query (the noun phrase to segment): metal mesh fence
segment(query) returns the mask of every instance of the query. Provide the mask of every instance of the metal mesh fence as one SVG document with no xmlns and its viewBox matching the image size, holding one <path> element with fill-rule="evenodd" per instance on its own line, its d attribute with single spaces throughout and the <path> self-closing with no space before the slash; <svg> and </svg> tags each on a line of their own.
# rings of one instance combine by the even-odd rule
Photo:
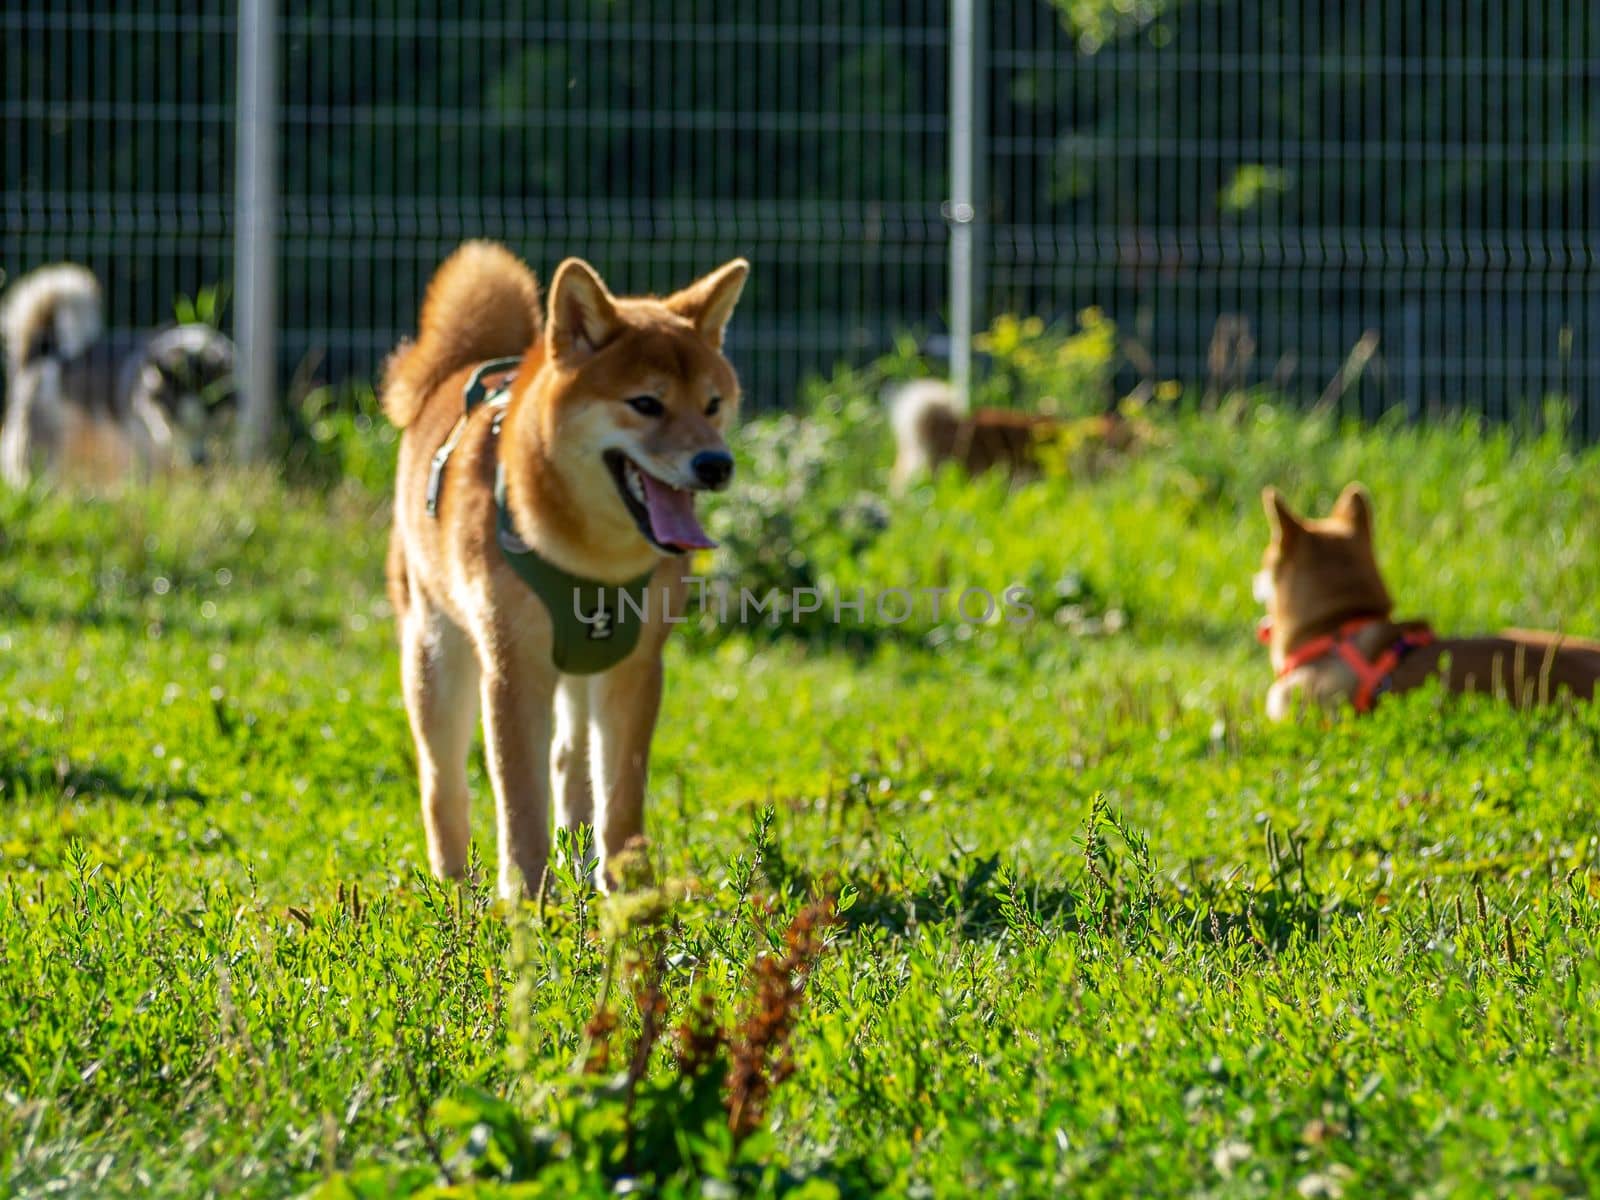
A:
<svg viewBox="0 0 1600 1200">
<path fill-rule="evenodd" d="M 1362 346 L 1362 376 L 1340 400 L 1365 412 L 1459 406 L 1506 416 L 1555 392 L 1572 397 L 1585 433 L 1600 434 L 1600 301 L 1592 259 L 1600 162 L 1599 15 L 1583 0 L 1517 5 L 1466 0 L 1444 15 L 1419 0 L 1324 6 L 1305 0 L 998 1 L 981 5 L 979 315 L 1014 309 L 1060 317 L 1097 303 L 1148 352 L 1162 377 L 1270 381 L 1317 395 Z M 757 266 L 730 343 L 755 405 L 786 404 L 803 374 L 877 354 L 901 328 L 939 335 L 947 308 L 950 16 L 946 1 L 515 0 L 473 17 L 442 1 L 285 3 L 278 17 L 278 317 L 280 378 L 313 360 L 324 378 L 368 377 L 412 322 L 428 272 L 464 236 L 504 238 L 545 275 L 568 253 L 589 257 L 619 291 L 665 291 L 737 253 Z M 11 275 L 51 259 L 76 258 L 102 275 L 113 325 L 136 330 L 172 316 L 174 298 L 230 278 L 232 253 L 236 18 L 231 3 L 12 1 L 0 15 L 0 109 L 6 130 L 0 187 L 0 265 Z"/>
<path fill-rule="evenodd" d="M 289 4 L 279 15 L 278 246 L 280 378 L 314 361 L 325 378 L 369 375 L 414 320 L 427 274 L 463 237 L 503 238 L 545 276 L 567 254 L 590 258 L 619 292 L 667 291 L 739 253 L 758 265 L 729 342 L 755 406 L 785 403 L 802 374 L 880 351 L 896 328 L 927 322 L 943 306 L 946 16 L 938 0 L 866 6 L 769 0 L 738 20 L 674 0 L 611 4 L 575 0 L 499 5 L 493 17 L 463 17 L 452 3 L 374 4 Z M 67 11 L 54 4 L 25 4 L 0 14 L 6 72 L 1 109 L 8 127 L 0 238 L 10 274 L 59 257 L 84 261 L 103 277 L 113 325 L 134 329 L 171 316 L 173 297 L 229 278 L 233 180 L 235 17 L 225 4 L 204 13 L 146 2 Z"/>
<path fill-rule="evenodd" d="M 717 19 L 709 6 L 662 0 L 616 4 L 560 0 L 502 7 L 493 20 L 453 16 L 370 17 L 367 5 L 339 5 L 336 14 L 285 20 L 283 115 L 285 341 L 291 355 L 326 343 L 347 367 L 369 366 L 413 319 L 422 284 L 436 262 L 462 237 L 489 236 L 510 242 L 545 276 L 567 254 L 586 256 L 619 292 L 668 291 L 740 253 L 758 265 L 730 343 L 755 404 L 781 404 L 801 372 L 878 349 L 894 326 L 936 312 L 942 302 L 944 229 L 937 215 L 945 161 L 943 5 L 932 0 L 907 0 L 866 16 L 866 6 L 779 0 L 747 8 L 748 20 Z M 360 90 L 339 85 L 356 74 L 368 81 Z"/>
<path fill-rule="evenodd" d="M 1600 277 L 1593 268 L 1600 159 L 1600 94 L 1595 89 L 1600 13 L 1592 4 L 1546 0 L 1528 5 L 1470 0 L 1443 8 L 1416 0 L 1369 0 L 1359 5 L 1150 0 L 1114 9 L 1118 24 L 1069 34 L 1043 5 L 1015 4 L 991 29 L 992 306 L 1047 312 L 1096 302 L 1151 351 L 1158 372 L 1184 379 L 1272 380 L 1366 413 L 1464 408 L 1502 418 L 1564 394 L 1590 437 L 1600 433 L 1593 380 L 1600 365 Z M 1353 387 L 1327 387 L 1344 367 L 1366 363 Z"/>
<path fill-rule="evenodd" d="M 143 4 L 83 6 L 8 3 L 0 12 L 0 119 L 5 147 L 0 152 L 0 266 L 10 278 L 49 262 L 68 259 L 89 265 L 100 278 L 113 331 L 130 332 L 173 317 L 175 298 L 227 279 L 231 268 L 234 24 L 233 15 Z"/>
</svg>

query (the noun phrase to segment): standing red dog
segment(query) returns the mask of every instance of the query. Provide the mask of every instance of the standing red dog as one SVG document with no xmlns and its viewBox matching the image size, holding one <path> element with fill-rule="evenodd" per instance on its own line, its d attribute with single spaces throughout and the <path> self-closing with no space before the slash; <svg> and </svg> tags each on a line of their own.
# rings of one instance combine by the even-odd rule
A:
<svg viewBox="0 0 1600 1200">
<path fill-rule="evenodd" d="M 557 269 L 544 307 L 531 271 L 500 245 L 472 241 L 443 264 L 428 287 L 417 340 L 398 348 L 388 367 L 383 406 L 403 432 L 388 573 L 399 626 L 405 698 L 417 750 L 423 814 L 431 866 L 443 877 L 462 873 L 468 854 L 467 757 L 480 702 L 499 834 L 499 888 L 508 897 L 539 888 L 548 864 L 551 796 L 561 826 L 595 825 L 603 880 L 606 860 L 642 829 L 648 755 L 662 687 L 661 649 L 669 630 L 662 592 L 682 593 L 683 553 L 710 544 L 695 515 L 695 494 L 727 485 L 734 466 L 724 437 L 740 403 L 739 381 L 720 347 L 749 268 L 736 259 L 666 299 L 614 297 L 589 265 L 571 258 Z M 465 412 L 468 401 L 488 392 L 486 364 L 497 381 L 515 371 L 494 401 Z M 645 617 L 606 597 L 624 591 L 645 603 Z"/>
</svg>

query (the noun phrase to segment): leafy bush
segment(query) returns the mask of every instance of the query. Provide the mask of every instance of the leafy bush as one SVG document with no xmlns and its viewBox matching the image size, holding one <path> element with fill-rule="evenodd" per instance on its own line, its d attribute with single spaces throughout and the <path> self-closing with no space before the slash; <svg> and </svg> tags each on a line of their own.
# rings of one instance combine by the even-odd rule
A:
<svg viewBox="0 0 1600 1200">
<path fill-rule="evenodd" d="M 181 293 L 174 297 L 173 306 L 174 319 L 181 324 L 204 324 L 216 329 L 221 328 L 222 319 L 225 314 L 231 291 L 229 283 L 225 281 L 199 288 L 193 298 Z"/>
<path fill-rule="evenodd" d="M 881 409 L 855 376 L 845 376 L 846 386 L 815 393 L 802 413 L 785 413 L 753 420 L 735 431 L 734 448 L 739 467 L 732 487 L 707 515 L 707 528 L 720 545 L 707 577 L 737 604 L 742 589 L 764 599 L 770 592 L 777 600 L 766 628 L 793 628 L 803 615 L 794 613 L 793 594 L 803 589 L 832 589 L 838 565 L 855 559 L 885 530 L 890 507 L 872 484 L 888 441 Z M 820 611 L 810 624 L 820 625 L 825 614 Z"/>
<path fill-rule="evenodd" d="M 311 390 L 287 411 L 281 436 L 286 474 L 295 481 L 324 487 L 347 482 L 377 496 L 392 494 L 397 463 L 399 432 L 383 413 L 374 387 L 359 384 L 340 387 L 323 386 Z"/>
<path fill-rule="evenodd" d="M 1004 314 L 995 318 L 989 330 L 975 339 L 976 348 L 988 356 L 990 369 L 973 387 L 973 407 L 990 406 L 1023 408 L 1059 417 L 1077 417 L 1105 411 L 1111 399 L 1113 377 L 1120 363 L 1116 326 L 1099 308 L 1089 307 L 1078 313 L 1078 330 L 1067 332 L 1046 324 L 1042 319 Z"/>
<path fill-rule="evenodd" d="M 973 381 L 972 407 L 1021 408 L 1067 418 L 1105 411 L 1112 396 L 1113 379 L 1123 361 L 1116 324 L 1099 308 L 1090 306 L 1078 314 L 1075 328 L 1066 329 L 1034 316 L 1000 314 L 973 341 L 981 363 Z M 866 369 L 842 371 L 814 392 L 852 394 L 899 382 L 943 377 L 945 365 L 925 357 L 912 337 L 897 337 L 893 350 Z M 1164 398 L 1176 397 L 1175 385 L 1169 385 Z"/>
<path fill-rule="evenodd" d="M 893 525 L 915 530 L 931 510 L 975 504 L 981 526 L 998 526 L 1013 503 L 1012 482 L 1000 476 L 971 482 L 952 469 L 899 502 L 886 496 L 886 479 L 894 448 L 881 393 L 889 383 L 929 377 L 930 368 L 904 339 L 893 354 L 866 370 L 847 370 L 811 388 L 799 411 L 755 418 L 735 433 L 736 484 L 708 513 L 707 528 L 720 545 L 705 575 L 724 596 L 731 623 L 738 624 L 740 590 L 775 601 L 748 630 L 851 643 L 910 638 L 942 642 L 954 634 L 970 635 L 948 616 L 937 616 L 930 600 L 919 598 L 906 622 L 888 622 L 879 615 L 872 598 L 888 589 L 935 588 L 964 582 L 947 570 L 952 551 L 944 538 L 927 538 L 913 554 L 898 540 L 894 567 L 871 552 Z M 1050 330 L 1036 319 L 998 318 L 981 343 L 993 358 L 993 369 L 979 385 L 975 403 L 1027 408 L 1076 418 L 1103 411 L 1117 361 L 1115 327 L 1096 310 L 1089 309 L 1073 334 Z M 1041 606 L 1043 618 L 1083 633 L 1119 626 L 1120 617 L 1079 569 L 1044 558 L 1022 575 L 965 579 L 999 597 L 1006 584 L 1024 585 Z M 1073 475 L 1085 460 L 1070 423 L 1045 457 L 1053 475 Z M 866 613 L 835 620 L 835 602 L 857 599 L 865 589 Z M 821 597 L 809 613 L 794 602 L 797 592 Z"/>
</svg>

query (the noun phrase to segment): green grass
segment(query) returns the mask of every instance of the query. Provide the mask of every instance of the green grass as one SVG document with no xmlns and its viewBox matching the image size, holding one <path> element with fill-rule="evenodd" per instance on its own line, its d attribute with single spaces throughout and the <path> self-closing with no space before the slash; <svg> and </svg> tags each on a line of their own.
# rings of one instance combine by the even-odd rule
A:
<svg viewBox="0 0 1600 1200">
<path fill-rule="evenodd" d="M 1256 494 L 1269 479 L 1314 510 L 1359 476 L 1376 494 L 1381 554 L 1402 609 L 1461 632 L 1515 622 L 1600 632 L 1600 456 L 1468 428 L 1343 430 L 1258 407 L 1241 416 L 1164 420 L 1164 444 L 1114 475 L 1006 489 L 947 477 L 892 506 L 881 534 L 813 556 L 823 587 L 1050 584 L 1068 574 L 1085 615 L 1122 614 L 1119 633 L 1075 622 L 964 631 L 922 620 L 873 640 L 697 631 L 673 644 L 653 776 L 650 848 L 663 876 L 695 881 L 662 931 L 672 1025 L 703 989 L 738 1014 L 754 960 L 812 894 L 838 894 L 843 915 L 809 981 L 793 1042 L 796 1071 L 776 1091 L 765 1129 L 738 1151 L 700 1148 L 663 1191 L 699 1196 L 701 1177 L 726 1175 L 748 1191 L 875 1186 L 890 1194 L 1560 1195 L 1600 1188 L 1600 1120 L 1593 1099 L 1600 1048 L 1600 714 L 1585 710 L 1522 714 L 1424 691 L 1331 727 L 1269 728 L 1249 584 L 1266 533 Z M 428 880 L 381 569 L 387 514 L 377 484 L 294 491 L 266 477 L 236 476 L 109 500 L 0 496 L 0 1192 L 293 1194 L 352 1169 L 344 1189 L 438 1180 L 434 1152 L 455 1163 L 467 1087 L 510 1099 L 528 1132 L 566 1131 L 565 1152 L 605 1146 L 567 1090 L 605 974 L 604 906 L 568 881 L 542 912 L 504 913 L 484 880 L 461 890 Z M 793 502 L 824 523 L 882 456 L 881 430 L 849 429 L 854 456 Z M 598 1162 L 571 1158 L 563 1189 L 605 1191 Z M 475 764 L 477 846 L 492 862 L 492 824 Z M 671 1096 L 672 1054 L 663 1043 L 648 1076 Z M 639 1018 L 625 1000 L 619 1053 Z"/>
</svg>

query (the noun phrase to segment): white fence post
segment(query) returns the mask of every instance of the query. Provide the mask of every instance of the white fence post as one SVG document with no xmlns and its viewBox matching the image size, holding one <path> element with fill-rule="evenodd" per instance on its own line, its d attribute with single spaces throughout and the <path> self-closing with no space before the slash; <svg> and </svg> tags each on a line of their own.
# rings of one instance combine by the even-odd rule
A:
<svg viewBox="0 0 1600 1200">
<path fill-rule="evenodd" d="M 267 449 L 276 409 L 274 244 L 275 238 L 275 0 L 240 0 L 238 12 L 237 55 L 234 325 L 238 352 L 237 377 L 242 403 L 238 433 L 239 451 L 243 458 L 259 458 Z"/>
<path fill-rule="evenodd" d="M 975 303 L 979 288 L 978 267 L 980 145 L 982 118 L 979 87 L 980 53 L 979 7 L 975 0 L 952 0 L 951 12 L 950 113 L 950 194 L 943 211 L 950 230 L 950 353 L 951 385 L 961 409 L 970 409 Z"/>
</svg>

